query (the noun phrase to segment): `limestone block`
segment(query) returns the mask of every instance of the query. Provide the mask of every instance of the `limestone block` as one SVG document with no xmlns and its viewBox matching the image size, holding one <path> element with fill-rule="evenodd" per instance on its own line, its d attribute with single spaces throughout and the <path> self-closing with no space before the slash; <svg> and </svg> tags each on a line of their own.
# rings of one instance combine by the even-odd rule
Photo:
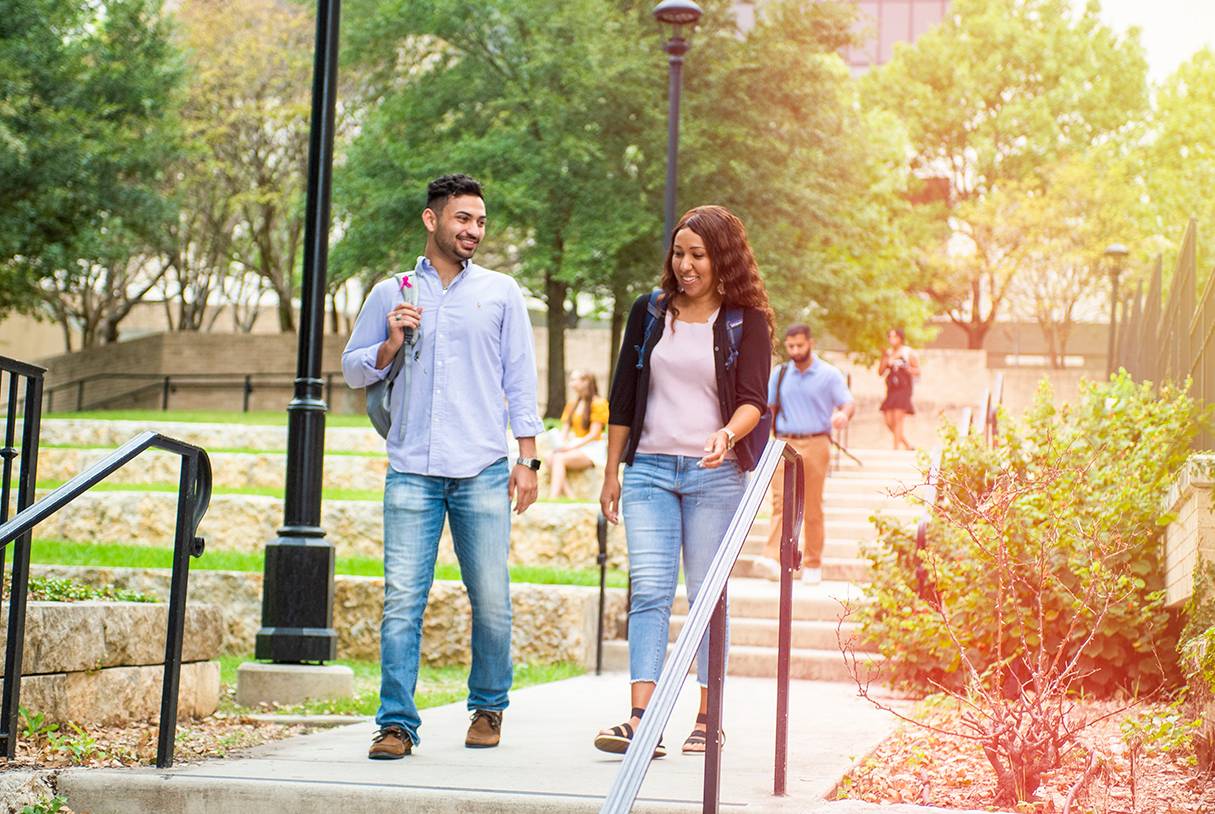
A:
<svg viewBox="0 0 1215 814">
<path fill-rule="evenodd" d="M 0 774 L 0 811 L 10 814 L 17 814 L 27 807 L 33 807 L 41 803 L 45 804 L 55 796 L 55 790 L 51 783 L 54 775 L 48 772 L 19 770 L 6 767 L 4 772 Z"/>
<path fill-rule="evenodd" d="M 598 588 L 589 587 L 517 584 L 510 586 L 514 613 L 513 648 L 516 660 L 536 662 L 573 661 L 593 666 L 598 606 Z M 191 574 L 188 608 L 201 598 L 224 611 L 222 652 L 251 653 L 260 623 L 262 574 L 201 571 Z M 379 659 L 379 631 L 383 605 L 383 582 L 382 578 L 340 575 L 335 578 L 334 627 L 338 634 L 338 653 L 342 658 Z M 423 627 L 423 659 L 430 664 L 468 664 L 471 616 L 465 589 L 460 582 L 438 581 L 433 584 Z M 91 568 L 76 566 L 34 566 L 35 573 L 76 579 L 92 585 L 108 584 L 139 590 L 161 597 L 168 593 L 168 571 L 152 569 Z M 622 637 L 627 593 L 620 588 L 606 591 L 605 640 Z"/>
<path fill-rule="evenodd" d="M 84 494 L 73 503 L 73 511 L 55 513 L 38 527 L 40 537 L 86 541 L 135 540 L 141 544 L 171 547 L 174 535 L 176 493 L 100 492 Z M 594 567 L 597 554 L 598 504 L 540 502 L 512 521 L 510 563 L 573 568 Z M 283 501 L 271 497 L 225 494 L 215 495 L 200 530 L 211 550 L 256 552 L 274 538 L 283 518 Z M 339 556 L 382 557 L 382 504 L 377 501 L 338 501 L 326 501 L 322 508 L 322 523 Z M 609 567 L 624 568 L 628 559 L 622 526 L 608 526 Z M 455 562 L 449 529 L 444 530 L 439 552 L 440 562 Z"/>
<path fill-rule="evenodd" d="M 52 602 L 32 602 L 27 605 L 25 648 L 22 669 L 23 675 L 90 670 L 104 667 L 163 663 L 168 611 L 166 604 L 95 602 L 64 603 Z M 203 661 L 219 655 L 223 637 L 223 615 L 218 607 L 200 604 L 192 607 L 187 615 L 183 651 L 183 661 Z M 7 602 L 1 609 L 0 636 L 7 636 Z"/>
<path fill-rule="evenodd" d="M 97 421 L 74 419 L 46 419 L 42 422 L 41 439 L 44 444 L 115 448 L 141 432 L 149 430 L 207 449 L 249 449 L 285 451 L 287 443 L 287 427 L 281 426 L 160 421 Z M 366 428 L 330 427 L 326 429 L 326 448 L 339 451 L 384 452 L 384 442 L 370 426 Z"/>
<path fill-rule="evenodd" d="M 204 605 L 208 614 L 218 614 L 219 651 L 200 652 L 198 659 L 212 659 L 218 652 L 233 653 L 251 653 L 254 647 L 255 635 L 260 625 L 262 573 L 200 571 L 191 572 L 187 596 L 187 631 L 185 652 L 191 653 L 187 660 L 196 659 L 189 645 L 193 635 L 190 621 Z M 33 575 L 57 578 L 71 578 L 95 587 L 107 586 L 136 591 L 168 601 L 171 573 L 166 569 L 110 568 L 69 566 L 33 565 Z M 160 629 L 158 641 L 163 642 L 163 622 Z"/>
<path fill-rule="evenodd" d="M 349 667 L 338 665 L 271 664 L 248 662 L 238 667 L 236 700 L 239 705 L 252 707 L 264 704 L 292 705 L 311 700 L 332 700 L 350 698 L 354 696 L 353 671 Z"/>
<path fill-rule="evenodd" d="M 21 684 L 21 705 L 31 711 L 43 713 L 51 720 L 76 722 L 82 724 L 113 725 L 135 720 L 148 720 L 159 716 L 163 674 L 163 665 L 115 667 L 85 672 L 57 673 L 25 677 Z M 191 662 L 181 666 L 178 719 L 207 717 L 218 708 L 220 687 L 218 662 Z"/>
</svg>

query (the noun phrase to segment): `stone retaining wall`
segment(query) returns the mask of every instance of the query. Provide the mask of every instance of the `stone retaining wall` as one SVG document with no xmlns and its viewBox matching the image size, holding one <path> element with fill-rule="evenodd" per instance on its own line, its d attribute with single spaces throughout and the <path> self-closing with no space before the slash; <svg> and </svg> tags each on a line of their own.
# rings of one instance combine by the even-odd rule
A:
<svg viewBox="0 0 1215 814">
<path fill-rule="evenodd" d="M 513 655 L 516 662 L 547 663 L 570 660 L 589 667 L 594 665 L 599 589 L 575 586 L 515 584 L 510 587 L 514 614 Z M 255 635 L 260 626 L 262 574 L 198 570 L 190 574 L 190 613 L 199 600 L 223 608 L 222 650 L 230 653 L 247 654 L 253 652 Z M 338 634 L 338 655 L 343 658 L 378 660 L 379 656 L 379 627 L 383 604 L 383 579 L 340 575 L 335 578 L 334 626 Z M 469 663 L 470 609 L 462 582 L 436 581 L 432 587 L 423 629 L 423 661 L 430 665 Z M 112 585 L 157 596 L 168 596 L 169 570 L 34 565 L 34 574 L 70 578 L 92 585 Z M 622 589 L 608 589 L 605 617 L 605 639 L 622 637 L 626 597 Z"/>
<path fill-rule="evenodd" d="M 74 500 L 71 512 L 58 512 L 38 525 L 39 538 L 101 542 L 138 540 L 140 544 L 172 547 L 177 497 L 175 492 L 102 492 L 89 492 Z M 512 518 L 510 563 L 575 569 L 594 566 L 598 549 L 597 538 L 598 507 L 592 504 L 542 503 Z M 283 501 L 278 498 L 231 494 L 214 496 L 199 531 L 210 550 L 257 552 L 276 536 L 283 519 Z M 324 501 L 322 508 L 322 525 L 339 556 L 382 557 L 382 504 L 370 501 Z M 621 526 L 609 526 L 609 566 L 624 569 L 628 557 Z M 455 562 L 449 531 L 445 530 L 439 552 L 440 562 Z"/>
<path fill-rule="evenodd" d="M 22 667 L 21 706 L 46 716 L 49 720 L 105 725 L 157 717 L 160 708 L 168 608 L 166 604 L 95 602 L 66 603 L 30 602 L 27 607 L 26 646 Z M 182 656 L 178 713 L 181 718 L 203 717 L 214 713 L 219 703 L 219 664 L 208 661 L 218 655 L 223 641 L 224 613 L 214 605 L 198 603 L 188 609 Z M 0 627 L 0 634 L 7 638 L 6 620 Z M 7 621 L 7 605 L 0 612 Z"/>
</svg>

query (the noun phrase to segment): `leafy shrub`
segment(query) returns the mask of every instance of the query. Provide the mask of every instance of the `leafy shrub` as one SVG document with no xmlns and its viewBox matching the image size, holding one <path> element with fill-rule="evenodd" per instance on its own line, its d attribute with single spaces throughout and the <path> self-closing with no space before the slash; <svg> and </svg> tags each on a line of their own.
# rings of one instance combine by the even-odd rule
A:
<svg viewBox="0 0 1215 814">
<path fill-rule="evenodd" d="M 1177 682 L 1177 626 L 1165 610 L 1160 549 L 1165 524 L 1161 503 L 1173 478 L 1186 459 L 1201 415 L 1186 389 L 1138 385 L 1122 373 L 1103 383 L 1085 383 L 1075 404 L 1055 408 L 1049 386 L 1043 383 L 1030 410 L 1020 422 L 1003 421 L 998 445 L 989 449 L 981 436 L 958 437 L 956 430 L 945 428 L 939 499 L 929 525 L 926 550 L 917 553 L 914 535 L 894 522 L 878 517 L 879 539 L 866 553 L 874 564 L 869 603 L 858 612 L 867 636 L 878 644 L 893 682 L 913 689 L 959 688 L 971 679 L 964 670 L 1001 670 L 1015 680 L 1036 669 L 1025 661 L 1034 651 L 1057 652 L 1065 661 L 1075 658 L 1079 684 L 1100 694 L 1147 689 Z M 919 596 L 914 570 L 922 562 L 932 580 L 932 592 Z M 1092 608 L 1092 597 L 1104 597 L 1104 607 Z"/>
<path fill-rule="evenodd" d="M 74 579 L 42 577 L 29 577 L 27 600 L 56 602 L 105 601 L 151 603 L 160 602 L 157 598 L 135 591 L 117 588 L 110 586 L 93 587 Z M 6 573 L 3 590 L 6 597 L 11 595 L 10 577 Z"/>
</svg>

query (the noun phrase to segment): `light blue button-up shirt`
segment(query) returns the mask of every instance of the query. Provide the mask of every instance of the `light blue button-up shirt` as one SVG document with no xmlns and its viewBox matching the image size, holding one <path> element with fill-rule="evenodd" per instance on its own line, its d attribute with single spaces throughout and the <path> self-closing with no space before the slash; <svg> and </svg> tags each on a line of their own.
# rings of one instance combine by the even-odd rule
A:
<svg viewBox="0 0 1215 814">
<path fill-rule="evenodd" d="M 771 371 L 769 385 L 769 405 L 776 403 L 776 388 L 782 367 L 787 370 L 780 387 L 780 411 L 776 419 L 776 434 L 810 434 L 830 432 L 833 411 L 853 401 L 842 371 L 812 353 L 812 364 L 802 373 L 791 360 Z"/>
<path fill-rule="evenodd" d="M 447 289 L 443 289 L 437 272 L 427 259 L 419 257 L 413 281 L 419 288 L 419 304 L 422 308 L 421 339 L 409 364 L 413 365 L 410 394 L 406 404 L 394 386 L 391 404 L 392 423 L 387 442 L 389 464 L 400 473 L 459 478 L 475 476 L 489 465 L 507 455 L 507 421 L 516 438 L 535 437 L 544 431 L 537 404 L 537 373 L 530 322 L 520 287 L 513 278 L 467 262 Z M 390 365 L 378 370 L 375 364 L 380 345 L 388 338 L 387 315 L 402 300 L 395 277 L 377 283 L 364 304 L 342 356 L 342 368 L 347 385 L 360 389 L 387 376 Z"/>
</svg>

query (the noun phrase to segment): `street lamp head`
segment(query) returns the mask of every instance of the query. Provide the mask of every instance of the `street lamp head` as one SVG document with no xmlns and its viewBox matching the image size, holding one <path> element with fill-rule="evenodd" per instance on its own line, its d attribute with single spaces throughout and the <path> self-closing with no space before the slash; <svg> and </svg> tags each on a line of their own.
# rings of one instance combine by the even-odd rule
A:
<svg viewBox="0 0 1215 814">
<path fill-rule="evenodd" d="M 675 26 L 694 25 L 704 13 L 697 3 L 692 0 L 663 0 L 653 9 L 653 15 L 658 22 Z"/>
<path fill-rule="evenodd" d="M 1123 244 L 1115 243 L 1108 246 L 1104 251 L 1104 255 L 1110 258 L 1116 262 L 1119 262 L 1128 256 L 1129 250 Z"/>
</svg>

